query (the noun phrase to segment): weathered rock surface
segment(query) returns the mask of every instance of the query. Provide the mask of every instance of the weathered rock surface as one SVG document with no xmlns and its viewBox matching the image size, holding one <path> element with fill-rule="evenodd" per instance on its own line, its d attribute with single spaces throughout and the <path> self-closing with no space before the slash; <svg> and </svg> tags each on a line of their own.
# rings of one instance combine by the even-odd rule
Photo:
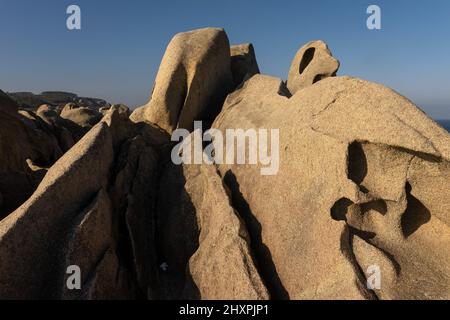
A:
<svg viewBox="0 0 450 320">
<path fill-rule="evenodd" d="M 126 113 L 128 117 L 131 115 L 130 109 L 126 105 L 122 104 L 118 104 L 116 105 L 108 106 L 100 108 L 98 111 L 104 116 L 108 114 L 111 109 L 116 109 L 120 110 L 121 113 Z"/>
<path fill-rule="evenodd" d="M 172 40 L 168 46 L 160 67 L 149 103 L 132 114 L 131 119 L 136 122 L 146 121 L 156 124 L 170 133 L 177 128 L 192 130 L 194 120 L 201 120 L 211 124 L 215 117 L 220 111 L 223 101 L 234 85 L 230 68 L 230 47 L 227 35 L 223 29 L 211 28 L 206 28 L 178 34 Z"/>
<path fill-rule="evenodd" d="M 88 127 L 91 128 L 101 120 L 102 115 L 99 111 L 86 107 L 82 107 L 73 103 L 68 103 L 62 110 L 60 116 L 64 119 L 70 120 L 71 121 L 84 128 Z"/>
<path fill-rule="evenodd" d="M 62 270 L 66 270 L 70 266 L 76 265 L 83 271 L 81 280 L 82 286 L 88 291 L 89 284 L 87 284 L 92 276 L 95 272 L 96 267 L 102 260 L 107 251 L 113 244 L 113 230 L 112 223 L 113 215 L 111 202 L 105 190 L 101 188 L 93 202 L 84 209 L 75 220 L 73 231 L 69 234 L 68 239 L 67 253 L 65 251 L 65 261 Z M 77 299 L 79 292 L 75 290 L 69 290 L 66 284 L 70 275 L 65 274 L 62 289 L 64 299 Z"/>
<path fill-rule="evenodd" d="M 450 135 L 408 100 L 384 86 L 349 77 L 334 77 L 339 65 L 323 42 L 312 42 L 301 49 L 293 62 L 287 85 L 281 79 L 260 75 L 252 44 L 230 47 L 224 30 L 208 28 L 179 34 L 170 43 L 162 62 L 150 103 L 132 113 L 123 105 L 105 105 L 98 110 L 68 93 L 45 92 L 52 102 L 35 110 L 21 110 L 9 96 L 0 91 L 0 299 L 329 299 L 450 299 Z M 230 129 L 255 129 L 278 130 L 279 138 L 270 137 L 269 157 L 279 151 L 279 163 L 272 157 L 274 175 L 261 175 L 269 164 L 174 164 L 170 156 L 174 146 L 169 135 L 176 128 L 192 129 L 194 120 L 203 120 L 206 129 L 214 118 L 213 128 L 223 131 Z M 381 288 L 369 289 L 366 283 L 375 268 L 381 271 Z M 72 290 L 68 285 L 76 268 L 80 270 L 81 290 Z M 71 99 L 63 109 L 53 103 Z"/>
<path fill-rule="evenodd" d="M 233 77 L 235 86 L 240 85 L 244 79 L 260 73 L 260 72 L 256 58 L 254 49 L 252 44 L 245 44 L 235 45 L 231 46 L 231 70 Z"/>
<path fill-rule="evenodd" d="M 11 212 L 23 203 L 33 192 L 40 180 L 38 176 L 29 167 L 27 160 L 36 162 L 47 157 L 33 143 L 34 136 L 32 131 L 27 127 L 23 117 L 18 112 L 18 107 L 7 95 L 0 91 L 0 192 L 2 195 L 2 202 L 0 206 L 0 219 Z"/>
<path fill-rule="evenodd" d="M 231 206 L 221 180 L 214 167 L 208 166 L 187 165 L 182 167 L 169 164 L 162 176 L 163 181 L 160 188 L 158 207 L 158 229 L 165 231 L 159 235 L 161 262 L 167 264 L 168 269 L 161 272 L 162 295 L 169 299 L 268 299 L 269 295 L 259 275 L 250 252 L 250 241 L 244 224 Z M 173 199 L 180 199 L 175 203 Z"/>
<path fill-rule="evenodd" d="M 450 136 L 409 101 L 386 87 L 361 80 L 346 77 L 326 79 L 315 85 L 303 89 L 289 99 L 279 94 L 282 81 L 263 76 L 255 76 L 246 82 L 242 88 L 228 97 L 223 111 L 214 124 L 214 128 L 269 128 L 280 129 L 280 167 L 277 175 L 261 177 L 259 166 L 219 165 L 219 169 L 233 193 L 233 203 L 248 224 L 253 243 L 257 241 L 257 258 L 267 269 L 262 272 L 274 297 L 298 299 L 349 299 L 370 298 L 407 299 L 448 298 L 450 294 L 450 272 L 448 208 L 450 204 L 449 182 Z M 365 284 L 365 272 L 369 265 L 380 265 L 385 276 L 381 290 L 369 291 Z"/>
<path fill-rule="evenodd" d="M 124 224 L 122 228 L 128 239 L 127 244 L 133 268 L 133 272 L 136 276 L 141 292 L 151 298 L 156 298 L 157 278 L 156 279 L 157 265 L 155 238 L 156 227 L 154 207 L 156 202 L 157 184 L 157 173 L 159 156 L 155 148 L 147 144 L 140 134 L 122 144 L 116 166 L 115 179 L 111 188 L 111 196 L 115 207 L 119 214 L 119 220 Z"/>
<path fill-rule="evenodd" d="M 188 169 L 186 189 L 195 208 L 200 231 L 199 242 L 199 247 L 188 263 L 190 276 L 198 289 L 202 299 L 230 299 L 245 299 L 256 300 L 269 298 L 268 292 L 257 270 L 250 248 L 250 239 L 244 223 L 232 207 L 221 178 L 213 166 L 201 165 L 203 166 L 192 166 Z"/>
<path fill-rule="evenodd" d="M 294 94 L 298 91 L 326 78 L 335 76 L 339 68 L 340 64 L 332 55 L 326 44 L 322 41 L 312 41 L 300 49 L 297 53 L 292 63 L 288 77 L 287 86 L 291 93 Z"/>
<path fill-rule="evenodd" d="M 26 126 L 29 133 L 29 139 L 35 149 L 41 156 L 36 160 L 38 164 L 44 167 L 49 167 L 58 159 L 62 156 L 63 152 L 59 144 L 59 142 L 52 129 L 43 119 L 31 111 L 19 110 L 20 119 Z"/>
<path fill-rule="evenodd" d="M 10 98 L 7 94 L 0 90 L 0 104 L 1 108 L 0 111 L 6 113 L 10 114 L 14 114 L 17 112 L 18 108 L 17 104 Z"/>
<path fill-rule="evenodd" d="M 94 109 L 98 109 L 102 107 L 108 106 L 108 104 L 105 100 L 96 98 L 80 97 L 76 94 L 67 92 L 53 91 L 48 91 L 38 94 L 34 94 L 30 92 L 13 92 L 8 94 L 21 108 L 28 109 L 32 109 L 36 110 L 40 105 L 47 104 L 54 106 L 57 108 L 62 107 L 69 103 L 75 103 L 87 107 Z"/>
<path fill-rule="evenodd" d="M 152 226 L 154 199 L 152 192 L 156 172 L 154 164 L 157 160 L 156 145 L 144 143 L 138 129 L 118 108 L 112 108 L 109 114 L 80 141 L 52 166 L 35 192 L 22 206 L 0 222 L 0 271 L 0 297 L 25 299 L 30 298 L 53 298 L 74 299 L 94 297 L 101 298 L 129 298 L 146 297 L 150 284 L 151 268 L 156 268 L 149 258 L 153 257 L 150 244 L 154 246 Z M 66 269 L 72 265 L 80 266 L 82 274 L 82 292 L 67 290 L 66 282 L 67 278 Z M 129 150 L 128 144 L 138 146 L 134 153 Z M 98 274 L 99 270 L 110 274 Z M 134 258 L 128 260 L 129 255 Z"/>
<path fill-rule="evenodd" d="M 42 119 L 50 128 L 53 134 L 58 141 L 60 147 L 63 152 L 67 152 L 73 145 L 82 138 L 87 131 L 71 121 L 61 118 L 58 113 L 47 105 L 42 105 L 37 109 L 36 115 Z"/>
<path fill-rule="evenodd" d="M 88 284 L 81 298 L 87 300 L 129 300 L 139 298 L 141 298 L 134 285 L 134 278 L 122 265 L 117 255 L 111 247 L 105 253 Z"/>
<path fill-rule="evenodd" d="M 71 121 L 61 118 L 54 108 L 48 105 L 42 105 L 35 111 L 19 109 L 18 105 L 7 95 L 0 91 L 0 192 L 4 193 L 3 203 L 0 207 L 0 219 L 13 211 L 28 199 L 41 181 L 46 170 L 52 166 L 55 162 L 89 131 L 90 127 L 86 129 Z"/>
<path fill-rule="evenodd" d="M 37 297 L 46 298 L 56 298 L 58 286 L 62 287 L 54 276 L 66 272 L 57 268 L 58 256 L 63 254 L 63 236 L 85 203 L 102 188 L 107 186 L 107 175 L 113 160 L 112 139 L 106 125 L 102 123 L 88 134 L 84 139 L 67 153 L 50 169 L 32 197 L 28 200 L 18 209 L 0 222 L 0 256 L 2 260 L 0 267 L 0 297 L 21 299 Z"/>
</svg>

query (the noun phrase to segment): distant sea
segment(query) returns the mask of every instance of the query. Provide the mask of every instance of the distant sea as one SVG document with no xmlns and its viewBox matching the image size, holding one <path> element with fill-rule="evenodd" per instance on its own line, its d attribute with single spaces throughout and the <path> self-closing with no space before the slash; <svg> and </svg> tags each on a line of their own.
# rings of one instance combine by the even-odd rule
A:
<svg viewBox="0 0 450 320">
<path fill-rule="evenodd" d="M 449 132 L 450 132 L 450 120 L 437 120 L 437 122 Z"/>
</svg>

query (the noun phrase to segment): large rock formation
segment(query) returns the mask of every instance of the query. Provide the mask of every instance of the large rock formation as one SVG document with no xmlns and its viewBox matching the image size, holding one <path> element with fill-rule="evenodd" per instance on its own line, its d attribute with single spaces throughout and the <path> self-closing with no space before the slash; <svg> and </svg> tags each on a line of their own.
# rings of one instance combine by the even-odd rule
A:
<svg viewBox="0 0 450 320">
<path fill-rule="evenodd" d="M 36 163 L 40 164 L 44 163 L 51 158 L 59 155 L 59 150 L 53 148 L 53 142 L 44 132 L 40 131 L 31 124 L 31 128 L 26 124 L 30 124 L 25 117 L 18 113 L 18 106 L 7 95 L 0 91 L 0 192 L 2 200 L 0 206 L 0 219 L 18 207 L 30 196 L 42 177 L 40 172 L 36 172 L 30 167 L 30 163 Z M 40 137 L 49 138 L 49 140 L 42 142 L 47 145 L 42 148 L 36 142 Z"/>
<path fill-rule="evenodd" d="M 189 262 L 189 271 L 193 281 L 198 288 L 202 299 L 249 299 L 253 300 L 269 298 L 269 294 L 258 272 L 250 247 L 250 239 L 244 223 L 232 207 L 229 198 L 222 181 L 214 167 L 205 165 L 188 168 L 189 172 L 186 176 L 188 181 L 186 187 L 187 191 L 196 210 L 200 233 L 199 240 L 199 247 Z"/>
<path fill-rule="evenodd" d="M 339 65 L 323 42 L 310 43 L 300 50 L 293 62 L 287 85 L 280 79 L 260 74 L 252 45 L 231 46 L 223 29 L 201 29 L 177 35 L 170 43 L 162 62 L 150 102 L 131 115 L 124 105 L 105 106 L 98 111 L 82 104 L 69 104 L 62 110 L 52 105 L 44 105 L 35 110 L 20 110 L 16 103 L 0 90 L 0 298 L 15 299 L 443 299 L 450 299 L 450 135 L 408 100 L 384 86 L 349 77 L 334 77 Z M 217 139 L 210 145 L 199 143 L 199 152 L 216 147 L 209 160 L 230 152 L 229 147 L 246 148 L 251 146 L 252 129 L 268 130 L 266 138 L 260 131 L 256 134 L 257 160 L 253 165 L 244 149 L 236 150 L 247 157 L 244 164 L 239 164 L 237 152 L 226 162 L 176 165 L 172 158 L 176 149 L 169 136 L 176 128 L 193 129 L 195 120 L 203 120 L 205 129 L 214 120 L 215 133 L 239 128 L 241 141 L 227 141 L 222 146 Z M 371 288 L 366 283 L 378 268 L 382 287 Z M 69 285 L 78 269 L 81 273 L 79 291 Z M 48 93 L 55 101 L 61 99 L 61 93 Z M 195 131 L 188 138 L 196 137 L 201 132 Z"/>
<path fill-rule="evenodd" d="M 1 297 L 16 298 L 28 298 L 39 297 L 44 298 L 57 297 L 58 287 L 62 288 L 63 284 L 58 282 L 57 274 L 62 274 L 62 268 L 58 271 L 56 262 L 63 253 L 64 243 L 63 236 L 86 204 L 102 188 L 106 188 L 107 178 L 107 173 L 113 161 L 113 153 L 112 138 L 106 124 L 103 123 L 92 131 L 74 148 L 63 157 L 50 169 L 34 194 L 24 205 L 0 222 L 0 254 L 2 258 L 0 277 Z"/>
<path fill-rule="evenodd" d="M 114 107 L 107 116 L 86 135 L 83 139 L 52 166 L 35 192 L 21 207 L 0 222 L 0 256 L 2 260 L 0 267 L 0 297 L 9 298 L 103 298 L 129 298 L 145 296 L 150 289 L 152 269 L 157 264 L 149 265 L 155 258 L 152 249 L 153 207 L 156 167 L 158 144 L 149 139 L 145 143 L 138 127 L 134 125 Z M 67 276 L 66 271 L 72 264 L 81 268 L 83 290 L 79 292 L 68 291 L 66 286 Z M 112 274 L 98 273 L 104 269 Z M 162 137 L 159 141 L 168 141 Z M 156 136 L 161 134 L 153 132 Z M 132 260 L 127 260 L 130 255 Z"/>
<path fill-rule="evenodd" d="M 88 130 L 86 130 L 78 125 L 69 120 L 66 120 L 60 117 L 58 113 L 47 105 L 42 105 L 36 110 L 36 115 L 44 121 L 50 128 L 53 134 L 58 141 L 60 147 L 63 152 L 67 152 L 75 143 L 81 139 Z M 28 111 L 25 111 L 29 114 L 32 114 Z"/>
<path fill-rule="evenodd" d="M 4 201 L 0 207 L 0 218 L 10 213 L 18 207 L 29 198 L 45 174 L 46 170 L 52 166 L 55 162 L 89 131 L 92 125 L 82 126 L 70 120 L 64 119 L 50 106 L 42 105 L 35 111 L 21 109 L 8 95 L 0 91 L 0 192 Z M 101 119 L 97 115 L 96 122 Z"/>
<path fill-rule="evenodd" d="M 230 68 L 230 48 L 228 38 L 223 29 L 207 28 L 178 34 L 172 40 L 168 46 L 155 81 L 155 85 L 148 104 L 134 112 L 131 117 L 135 122 L 146 121 L 154 123 L 170 133 L 177 128 L 192 130 L 194 120 L 201 120 L 207 123 L 212 123 L 213 119 L 220 111 L 223 101 L 233 86 L 233 81 Z"/>
<path fill-rule="evenodd" d="M 449 216 L 450 196 L 448 186 L 450 175 L 450 136 L 410 102 L 386 87 L 361 80 L 346 77 L 326 79 L 299 92 L 290 98 L 279 94 L 282 81 L 265 76 L 253 76 L 243 87 L 228 97 L 222 113 L 213 126 L 222 130 L 233 128 L 263 128 L 280 130 L 280 167 L 277 175 L 261 176 L 259 166 L 219 165 L 220 171 L 233 193 L 233 202 L 248 224 L 253 241 L 258 241 L 256 255 L 267 268 L 263 273 L 273 294 L 279 297 L 297 299 L 316 299 L 331 298 L 356 299 L 370 297 L 393 299 L 450 298 L 450 258 L 448 251 L 450 237 Z M 380 266 L 383 277 L 381 290 L 369 291 L 366 286 L 364 272 L 372 265 Z"/>
<path fill-rule="evenodd" d="M 162 294 L 165 298 L 204 299 L 268 299 L 269 295 L 258 273 L 250 248 L 250 240 L 244 223 L 233 209 L 220 177 L 213 166 L 199 165 L 188 165 L 180 167 L 170 164 L 165 168 L 162 177 L 162 182 L 158 196 L 158 223 L 161 263 L 167 264 L 168 269 L 161 273 Z M 179 199 L 175 203 L 172 199 Z"/>
</svg>

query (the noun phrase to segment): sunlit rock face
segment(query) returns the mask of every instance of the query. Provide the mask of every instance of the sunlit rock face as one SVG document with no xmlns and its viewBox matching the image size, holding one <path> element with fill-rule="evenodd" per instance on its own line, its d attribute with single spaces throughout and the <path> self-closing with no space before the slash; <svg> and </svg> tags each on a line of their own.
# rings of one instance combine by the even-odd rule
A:
<svg viewBox="0 0 450 320">
<path fill-rule="evenodd" d="M 301 48 L 294 59 L 287 81 L 260 74 L 253 45 L 245 44 L 231 47 L 225 31 L 216 27 L 177 34 L 169 44 L 161 64 L 149 103 L 131 114 L 125 105 L 104 106 L 100 109 L 76 101 L 59 108 L 46 104 L 34 110 L 22 109 L 4 93 L 0 91 L 0 298 L 9 299 L 431 299 L 450 299 L 450 135 L 411 102 L 385 86 L 354 78 L 336 76 L 339 64 L 323 41 L 314 41 Z M 266 162 L 238 164 L 232 156 L 230 162 L 174 163 L 172 133 L 183 128 L 192 139 L 196 120 L 222 134 L 231 129 L 245 131 L 262 129 L 279 132 L 264 152 L 276 158 L 275 170 L 267 174 Z M 211 158 L 227 152 L 227 146 L 200 142 L 200 153 L 209 149 Z M 79 270 L 79 290 L 72 290 Z"/>
<path fill-rule="evenodd" d="M 450 176 L 450 138 L 447 132 L 436 124 L 409 101 L 386 87 L 361 80 L 347 77 L 330 78 L 303 89 L 289 98 L 281 93 L 286 91 L 281 80 L 265 76 L 254 76 L 239 89 L 228 97 L 223 109 L 213 126 L 218 129 L 263 127 L 280 129 L 280 168 L 277 175 L 261 176 L 258 166 L 219 165 L 219 170 L 233 194 L 233 201 L 247 224 L 251 235 L 259 241 L 254 251 L 263 266 L 268 266 L 264 272 L 272 289 L 278 296 L 296 299 L 357 299 L 361 298 L 406 299 L 449 298 L 449 276 L 450 258 L 448 251 L 450 231 L 448 224 L 450 200 L 448 184 Z M 372 265 L 380 266 L 383 284 L 379 290 L 367 290 L 365 272 Z"/>
<path fill-rule="evenodd" d="M 177 128 L 192 130 L 194 120 L 200 120 L 211 123 L 214 118 L 219 112 L 224 99 L 233 87 L 233 81 L 230 62 L 230 47 L 228 37 L 223 29 L 213 28 L 206 28 L 177 34 L 169 44 L 161 63 L 149 103 L 132 114 L 131 119 L 137 122 L 142 122 L 146 121 L 154 123 L 170 133 Z"/>
</svg>

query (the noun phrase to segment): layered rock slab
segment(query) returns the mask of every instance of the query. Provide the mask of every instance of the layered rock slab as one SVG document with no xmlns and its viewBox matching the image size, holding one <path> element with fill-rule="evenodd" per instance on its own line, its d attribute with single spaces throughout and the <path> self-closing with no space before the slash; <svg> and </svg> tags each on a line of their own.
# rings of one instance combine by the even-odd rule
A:
<svg viewBox="0 0 450 320">
<path fill-rule="evenodd" d="M 170 299 L 261 299 L 269 299 L 269 294 L 260 276 L 250 249 L 250 240 L 244 223 L 239 217 L 230 204 L 229 199 L 220 177 L 213 166 L 201 165 L 189 165 L 181 166 L 169 165 L 163 175 L 164 182 L 161 186 L 158 210 L 159 231 L 164 233 L 159 236 L 161 263 L 165 263 L 169 269 L 161 271 L 162 285 L 166 288 L 164 295 Z M 182 200 L 176 204 L 171 200 L 175 197 Z"/>
<path fill-rule="evenodd" d="M 446 248 L 449 232 L 447 207 L 450 200 L 448 185 L 448 172 L 450 136 L 409 101 L 386 87 L 361 80 L 345 77 L 325 79 L 314 85 L 303 89 L 290 98 L 279 94 L 282 81 L 269 77 L 257 75 L 248 80 L 241 89 L 230 95 L 213 127 L 223 130 L 231 128 L 251 129 L 255 128 L 280 129 L 280 168 L 277 175 L 261 177 L 260 166 L 222 164 L 218 166 L 233 194 L 235 206 L 247 222 L 252 240 L 258 239 L 260 249 L 256 258 L 271 267 L 261 271 L 270 291 L 275 297 L 296 299 L 427 298 L 446 298 L 450 292 L 448 269 L 450 263 Z M 367 267 L 378 263 L 384 265 L 385 283 L 380 290 L 369 290 L 365 284 Z M 442 186 L 434 194 L 427 189 Z M 426 286 L 422 291 L 418 286 Z"/>
</svg>

